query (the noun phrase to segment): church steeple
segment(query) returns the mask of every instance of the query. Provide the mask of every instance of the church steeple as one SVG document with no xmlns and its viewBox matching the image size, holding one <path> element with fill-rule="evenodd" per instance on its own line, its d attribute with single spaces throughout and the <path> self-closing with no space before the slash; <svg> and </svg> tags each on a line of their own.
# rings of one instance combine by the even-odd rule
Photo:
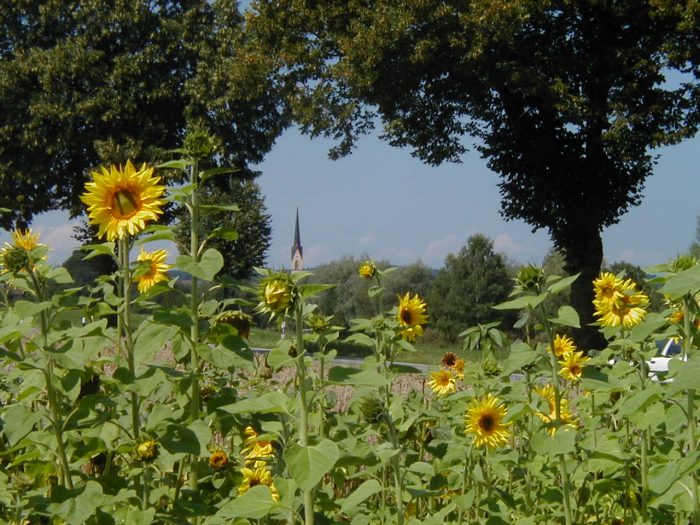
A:
<svg viewBox="0 0 700 525">
<path fill-rule="evenodd" d="M 299 214 L 299 210 L 297 206 L 296 215 L 294 241 L 291 250 L 291 267 L 292 271 L 298 271 L 303 269 L 303 248 L 300 241 Z"/>
</svg>

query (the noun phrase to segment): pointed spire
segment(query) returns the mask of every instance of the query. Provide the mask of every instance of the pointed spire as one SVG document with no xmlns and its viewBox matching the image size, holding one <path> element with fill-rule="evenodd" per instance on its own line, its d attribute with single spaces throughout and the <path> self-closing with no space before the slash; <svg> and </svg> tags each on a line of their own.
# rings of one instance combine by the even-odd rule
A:
<svg viewBox="0 0 700 525">
<path fill-rule="evenodd" d="M 291 267 L 293 271 L 297 271 L 303 269 L 303 248 L 300 241 L 299 214 L 299 210 L 297 205 L 294 239 L 293 245 L 291 249 Z"/>
</svg>

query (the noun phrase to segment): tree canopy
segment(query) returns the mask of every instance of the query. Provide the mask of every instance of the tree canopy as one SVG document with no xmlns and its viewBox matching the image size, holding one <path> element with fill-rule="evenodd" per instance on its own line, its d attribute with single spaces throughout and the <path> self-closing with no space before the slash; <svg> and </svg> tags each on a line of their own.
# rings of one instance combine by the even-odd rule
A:
<svg viewBox="0 0 700 525">
<path fill-rule="evenodd" d="M 75 215 L 83 209 L 78 199 L 89 171 L 104 163 L 123 162 L 128 158 L 153 162 L 164 159 L 164 152 L 179 146 L 186 128 L 197 125 L 223 140 L 220 161 L 246 171 L 249 162 L 260 162 L 286 124 L 283 107 L 268 82 L 270 59 L 253 48 L 243 49 L 241 28 L 244 22 L 235 0 L 137 0 L 129 2 L 107 0 L 39 2 L 21 0 L 4 3 L 0 15 L 0 207 L 12 209 L 1 216 L 0 224 L 5 227 L 24 225 L 37 213 L 56 208 L 70 209 Z"/>
<path fill-rule="evenodd" d="M 505 258 L 494 251 L 493 241 L 480 234 L 471 236 L 457 254 L 450 254 L 446 257 L 444 266 L 435 277 L 428 296 L 431 318 L 431 324 L 448 338 L 453 340 L 467 327 L 504 319 L 504 313 L 491 307 L 506 300 L 513 287 L 513 282 L 507 271 Z"/>
<path fill-rule="evenodd" d="M 430 164 L 459 160 L 467 149 L 466 138 L 472 136 L 477 150 L 487 159 L 489 168 L 499 175 L 503 217 L 523 220 L 536 229 L 546 229 L 566 259 L 568 272 L 581 273 L 572 290 L 572 302 L 585 324 L 592 320 L 591 283 L 602 263 L 601 231 L 641 202 L 644 183 L 654 167 L 653 147 L 675 143 L 695 132 L 697 121 L 697 4 L 666 1 L 611 0 L 523 1 L 508 0 L 449 2 L 442 0 L 395 0 L 306 2 L 302 0 L 259 0 L 252 4 L 257 14 L 249 19 L 252 43 L 278 58 L 295 116 L 307 133 L 335 136 L 339 142 L 332 155 L 350 153 L 356 137 L 381 120 L 384 138 L 393 145 L 411 147 L 415 156 Z M 667 74 L 674 69 L 687 74 L 681 82 L 667 81 Z"/>
</svg>

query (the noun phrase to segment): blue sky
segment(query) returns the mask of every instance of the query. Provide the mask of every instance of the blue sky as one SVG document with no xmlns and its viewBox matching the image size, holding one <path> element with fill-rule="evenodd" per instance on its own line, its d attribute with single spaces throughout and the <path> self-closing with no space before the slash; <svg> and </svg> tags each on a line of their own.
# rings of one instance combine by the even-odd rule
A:
<svg viewBox="0 0 700 525">
<path fill-rule="evenodd" d="M 458 251 L 472 233 L 481 233 L 494 240 L 496 249 L 515 261 L 540 263 L 552 245 L 545 231 L 531 233 L 529 226 L 520 221 L 505 222 L 499 215 L 500 203 L 497 187 L 498 177 L 487 169 L 484 162 L 474 150 L 466 154 L 462 163 L 430 168 L 411 156 L 409 150 L 392 148 L 373 135 L 361 138 L 353 155 L 337 161 L 328 160 L 327 152 L 332 143 L 324 139 L 310 139 L 292 128 L 283 135 L 258 169 L 263 172 L 259 179 L 272 220 L 273 234 L 267 264 L 272 267 L 288 267 L 296 207 L 300 210 L 301 237 L 307 268 L 347 255 L 386 259 L 395 264 L 406 264 L 419 260 L 434 268 L 441 267 L 446 255 Z M 696 218 L 700 211 L 700 179 L 698 175 L 700 160 L 700 138 L 696 137 L 679 145 L 658 150 L 660 157 L 653 176 L 648 179 L 642 205 L 631 210 L 619 223 L 603 232 L 605 257 L 608 262 L 625 260 L 644 267 L 664 261 L 686 250 L 695 236 Z M 53 249 L 51 263 L 60 264 L 78 244 L 71 238 L 72 226 L 64 213 L 51 212 L 37 218 L 33 226 Z M 2 233 L 0 240 L 7 240 L 7 233 Z"/>
</svg>

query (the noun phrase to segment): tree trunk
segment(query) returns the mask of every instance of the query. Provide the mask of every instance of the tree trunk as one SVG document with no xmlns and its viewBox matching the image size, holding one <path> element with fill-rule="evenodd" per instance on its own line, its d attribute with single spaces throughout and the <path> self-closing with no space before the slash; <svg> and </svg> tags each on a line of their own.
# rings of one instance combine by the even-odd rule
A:
<svg viewBox="0 0 700 525">
<path fill-rule="evenodd" d="M 598 277 L 601 268 L 603 256 L 602 240 L 599 231 L 590 229 L 579 229 L 575 235 L 567 236 L 564 240 L 568 242 L 558 242 L 564 254 L 567 272 L 572 274 L 581 273 L 571 287 L 571 305 L 579 315 L 581 328 L 574 331 L 573 335 L 578 348 L 586 353 L 593 349 L 601 349 L 606 347 L 606 341 L 596 326 L 591 326 L 595 321 L 593 314 L 594 310 L 593 303 L 594 294 L 592 281 Z"/>
</svg>

